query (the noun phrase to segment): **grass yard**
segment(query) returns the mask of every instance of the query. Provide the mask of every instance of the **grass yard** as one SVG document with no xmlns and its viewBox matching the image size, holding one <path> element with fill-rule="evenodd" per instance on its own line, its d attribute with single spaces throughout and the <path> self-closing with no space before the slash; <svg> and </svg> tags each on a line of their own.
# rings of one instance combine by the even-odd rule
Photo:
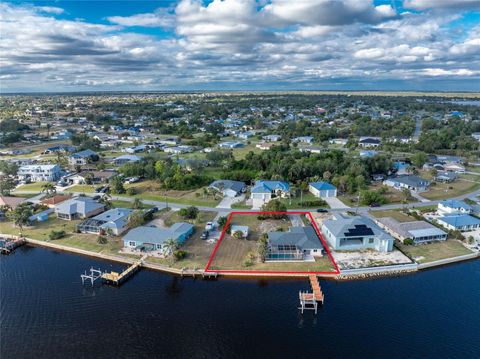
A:
<svg viewBox="0 0 480 359">
<path fill-rule="evenodd" d="M 461 242 L 453 239 L 442 242 L 438 242 L 414 246 L 412 245 L 404 245 L 397 240 L 394 244 L 404 253 L 419 263 L 424 263 L 468 254 L 473 253 L 463 245 Z"/>
<path fill-rule="evenodd" d="M 22 185 L 15 189 L 16 190 L 11 193 L 15 193 L 15 191 L 24 191 L 37 192 L 41 192 L 43 188 L 44 185 L 50 182 L 33 182 L 35 183 L 31 183 L 23 185 Z"/>
<path fill-rule="evenodd" d="M 89 185 L 75 185 L 73 186 L 68 188 L 64 190 L 64 192 L 77 193 L 94 193 L 95 191 L 95 186 Z"/>
<path fill-rule="evenodd" d="M 316 205 L 306 205 L 305 201 L 306 202 L 312 202 L 321 201 L 321 199 L 316 197 L 308 191 L 303 191 L 303 197 L 301 196 L 289 198 L 283 198 L 279 200 L 286 205 L 288 209 L 297 209 L 318 208 L 330 208 L 326 202 L 322 204 Z"/>
<path fill-rule="evenodd" d="M 203 193 L 203 189 L 184 191 L 180 191 L 170 190 L 166 191 L 161 189 L 159 184 L 154 181 L 144 181 L 126 185 L 125 188 L 135 188 L 139 193 L 133 196 L 141 199 L 161 201 L 163 202 L 167 201 L 173 203 L 200 206 L 214 207 L 220 203 L 220 199 L 215 199 L 210 195 L 208 196 Z M 121 196 L 127 196 L 129 195 L 123 194 Z"/>
<path fill-rule="evenodd" d="M 480 189 L 480 178 L 477 179 L 478 176 L 472 175 L 474 179 L 473 180 L 465 175 L 461 175 L 458 180 L 452 183 L 436 183 L 436 185 L 431 186 L 429 190 L 420 194 L 421 196 L 430 200 L 437 200 L 455 197 L 475 191 Z M 472 182 L 476 180 L 478 182 Z"/>
<path fill-rule="evenodd" d="M 133 202 L 127 201 L 114 200 L 110 202 L 113 204 L 111 205 L 116 208 L 133 208 Z M 142 203 L 142 205 L 141 209 L 143 209 L 152 208 L 153 206 L 148 204 Z"/>
<path fill-rule="evenodd" d="M 33 226 L 29 227 L 24 227 L 23 235 L 29 238 L 77 248 L 94 252 L 119 255 L 118 251 L 124 245 L 120 237 L 110 237 L 107 243 L 103 245 L 97 242 L 97 236 L 92 234 L 81 234 L 73 233 L 76 225 L 82 221 L 64 221 L 51 216 L 47 221 L 37 223 Z M 19 228 L 13 226 L 12 222 L 0 222 L 0 233 L 18 235 L 19 233 Z M 57 231 L 64 230 L 67 234 L 65 237 L 60 239 L 51 241 L 49 238 L 49 233 L 53 230 Z"/>
<path fill-rule="evenodd" d="M 407 222 L 416 221 L 416 219 L 404 213 L 400 210 L 372 210 L 371 209 L 370 214 L 377 218 L 391 217 L 395 219 L 400 222 Z"/>
<path fill-rule="evenodd" d="M 237 148 L 233 149 L 233 154 L 235 159 L 237 160 L 244 159 L 249 152 L 259 153 L 263 151 L 262 150 L 258 148 L 257 148 L 255 143 L 250 143 L 252 144 L 246 145 L 242 148 Z"/>
</svg>

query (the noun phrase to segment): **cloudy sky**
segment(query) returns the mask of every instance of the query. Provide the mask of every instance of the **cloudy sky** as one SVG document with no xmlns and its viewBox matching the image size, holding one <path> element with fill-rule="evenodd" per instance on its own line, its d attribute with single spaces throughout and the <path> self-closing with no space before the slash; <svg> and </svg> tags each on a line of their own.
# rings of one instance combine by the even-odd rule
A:
<svg viewBox="0 0 480 359">
<path fill-rule="evenodd" d="M 0 88 L 1 92 L 116 90 L 275 90 L 316 89 L 425 90 L 457 90 L 480 91 L 480 0 L 245 0 L 113 1 L 1 1 L 0 8 Z"/>
</svg>

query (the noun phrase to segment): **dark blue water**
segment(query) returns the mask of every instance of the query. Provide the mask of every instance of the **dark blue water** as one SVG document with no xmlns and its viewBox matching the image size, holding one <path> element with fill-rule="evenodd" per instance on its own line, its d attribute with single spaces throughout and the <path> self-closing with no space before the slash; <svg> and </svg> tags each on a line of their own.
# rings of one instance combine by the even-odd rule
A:
<svg viewBox="0 0 480 359">
<path fill-rule="evenodd" d="M 297 309 L 298 291 L 308 289 L 307 281 L 246 281 L 221 279 L 214 281 L 182 279 L 143 269 L 120 287 L 100 286 L 95 289 L 83 288 L 78 275 L 92 265 L 105 269 L 117 269 L 121 266 L 84 257 L 23 246 L 15 254 L 1 257 L 1 358 L 303 358 L 478 358 L 480 353 L 480 261 L 474 261 L 402 277 L 352 282 L 321 282 L 327 301 L 316 317 L 312 312 L 301 315 Z"/>
</svg>

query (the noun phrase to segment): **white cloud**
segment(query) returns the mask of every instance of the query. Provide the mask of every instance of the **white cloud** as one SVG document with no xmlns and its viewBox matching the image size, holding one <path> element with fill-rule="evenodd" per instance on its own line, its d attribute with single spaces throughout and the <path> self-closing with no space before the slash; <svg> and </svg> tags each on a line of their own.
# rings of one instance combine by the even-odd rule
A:
<svg viewBox="0 0 480 359">
<path fill-rule="evenodd" d="M 404 7 L 406 8 L 418 10 L 435 9 L 457 9 L 455 10 L 464 9 L 480 9 L 480 0 L 404 0 Z"/>
<path fill-rule="evenodd" d="M 107 17 L 108 21 L 114 24 L 129 27 L 137 26 L 142 27 L 153 27 L 168 28 L 174 26 L 174 17 L 170 9 L 166 8 L 159 8 L 153 13 L 148 13 L 138 14 L 130 16 L 113 16 Z"/>
</svg>

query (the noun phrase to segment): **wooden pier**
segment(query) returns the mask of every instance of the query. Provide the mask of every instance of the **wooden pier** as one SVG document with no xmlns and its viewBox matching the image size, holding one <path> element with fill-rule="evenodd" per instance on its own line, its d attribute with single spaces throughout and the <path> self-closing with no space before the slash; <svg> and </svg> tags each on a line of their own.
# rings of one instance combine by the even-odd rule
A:
<svg viewBox="0 0 480 359">
<path fill-rule="evenodd" d="M 135 262 L 127 268 L 127 269 L 120 273 L 112 271 L 113 272 L 104 272 L 101 276 L 103 280 L 107 282 L 115 285 L 119 285 L 125 280 L 133 274 L 142 266 L 143 262 L 147 257 L 145 254 L 142 258 Z"/>
<path fill-rule="evenodd" d="M 17 248 L 25 244 L 26 240 L 25 239 L 21 237 L 16 237 L 18 238 L 12 239 L 1 238 L 2 242 L 0 246 L 1 252 L 3 254 L 9 254 L 15 250 Z"/>
<path fill-rule="evenodd" d="M 317 275 L 309 275 L 309 279 L 312 290 L 312 292 L 304 291 L 305 292 L 300 291 L 299 294 L 300 305 L 299 309 L 303 315 L 304 310 L 314 310 L 317 315 L 318 305 L 319 303 L 323 305 L 324 301 L 324 296 L 319 284 Z"/>
</svg>

